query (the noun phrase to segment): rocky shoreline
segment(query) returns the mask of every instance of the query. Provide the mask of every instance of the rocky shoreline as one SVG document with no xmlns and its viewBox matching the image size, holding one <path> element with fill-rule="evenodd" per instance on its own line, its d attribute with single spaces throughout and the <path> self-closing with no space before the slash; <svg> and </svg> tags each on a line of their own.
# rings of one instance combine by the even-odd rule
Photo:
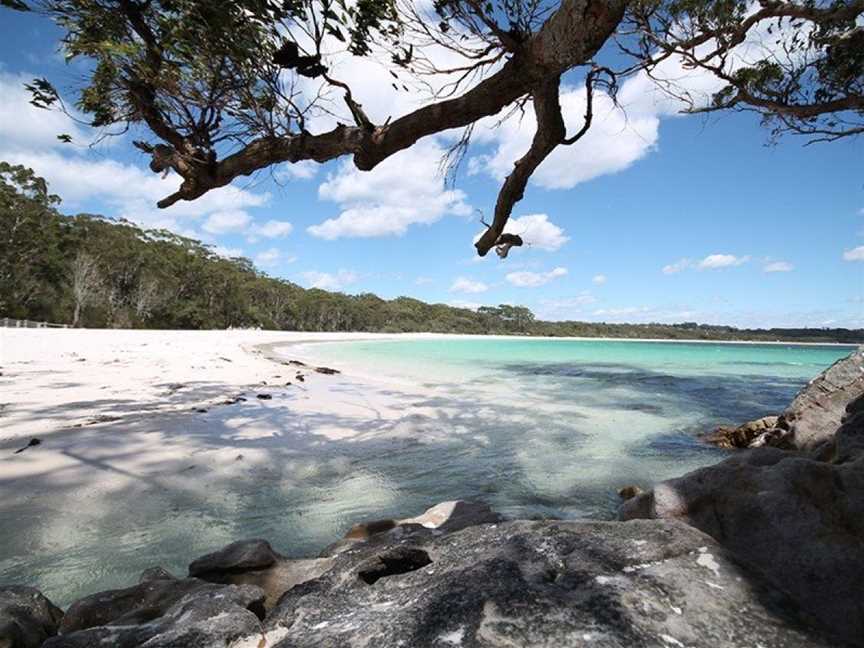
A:
<svg viewBox="0 0 864 648">
<path fill-rule="evenodd" d="M 17 586 L 0 587 L 0 648 L 188 647 L 256 648 L 318 646 L 581 646 L 747 647 L 864 646 L 864 350 L 858 350 L 813 380 L 777 420 L 763 422 L 754 438 L 783 437 L 779 448 L 768 442 L 737 452 L 720 463 L 662 483 L 645 493 L 628 488 L 619 521 L 505 521 L 482 503 L 444 502 L 415 518 L 361 523 L 315 558 L 286 559 L 264 540 L 244 540 L 192 561 L 184 578 L 155 567 L 144 572 L 138 584 L 81 598 L 63 612 L 35 589 Z"/>
</svg>

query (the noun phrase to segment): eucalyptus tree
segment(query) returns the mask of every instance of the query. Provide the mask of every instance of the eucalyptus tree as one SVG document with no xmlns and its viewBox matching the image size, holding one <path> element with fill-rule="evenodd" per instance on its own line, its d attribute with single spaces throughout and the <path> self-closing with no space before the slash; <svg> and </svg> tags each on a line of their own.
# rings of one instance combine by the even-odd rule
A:
<svg viewBox="0 0 864 648">
<path fill-rule="evenodd" d="M 507 220 L 535 170 L 556 148 L 576 145 L 592 125 L 594 98 L 600 91 L 613 98 L 623 78 L 645 74 L 678 100 L 683 111 L 748 110 L 761 114 L 776 135 L 795 132 L 815 142 L 859 135 L 864 129 L 864 53 L 863 0 L 32 0 L 0 0 L 13 9 L 43 11 L 64 30 L 63 48 L 69 58 L 84 57 L 93 63 L 75 101 L 94 126 L 123 131 L 141 126 L 149 135 L 135 144 L 148 155 L 154 173 L 176 172 L 183 181 L 177 190 L 157 203 L 162 207 L 197 198 L 240 177 L 285 163 L 323 162 L 350 155 L 356 168 L 366 171 L 428 136 L 462 129 L 452 152 L 457 156 L 468 148 L 474 126 L 483 119 L 532 108 L 537 120 L 533 140 L 500 187 L 491 222 L 475 245 L 481 256 L 501 242 Z M 430 92 L 424 106 L 374 122 L 356 99 L 356 80 L 338 77 L 330 62 L 338 49 L 355 55 L 388 59 L 396 88 L 407 78 L 423 79 Z M 562 114 L 560 90 L 564 74 L 585 84 L 586 103 L 582 127 L 568 134 Z M 672 62 L 680 70 L 697 70 L 713 76 L 719 84 L 705 102 L 664 71 Z M 30 85 L 34 104 L 45 107 L 63 103 L 49 80 L 37 79 Z M 340 122 L 321 129 L 321 113 L 339 114 Z M 340 96 L 341 109 L 327 102 L 334 92 Z"/>
</svg>

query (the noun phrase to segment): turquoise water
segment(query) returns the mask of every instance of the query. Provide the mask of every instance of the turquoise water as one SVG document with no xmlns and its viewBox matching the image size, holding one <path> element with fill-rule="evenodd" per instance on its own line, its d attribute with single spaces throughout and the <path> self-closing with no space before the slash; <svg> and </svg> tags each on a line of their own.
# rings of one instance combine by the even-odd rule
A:
<svg viewBox="0 0 864 648">
<path fill-rule="evenodd" d="M 311 344 L 283 348 L 285 358 L 303 356 L 347 372 L 342 377 L 314 376 L 326 400 L 306 397 L 305 386 L 268 387 L 272 401 L 242 403 L 183 418 L 184 424 L 155 433 L 168 454 L 145 456 L 131 470 L 115 471 L 113 461 L 137 450 L 118 441 L 136 433 L 135 422 L 120 422 L 91 430 L 105 440 L 89 449 L 76 428 L 48 439 L 54 450 L 79 459 L 90 467 L 73 478 L 61 472 L 22 485 L 0 481 L 0 582 L 35 585 L 64 607 L 82 595 L 133 584 L 142 570 L 157 564 L 183 575 L 190 560 L 240 538 L 263 537 L 291 557 L 313 556 L 361 519 L 414 516 L 435 503 L 456 498 L 482 500 L 509 517 L 611 518 L 616 514 L 618 488 L 634 483 L 644 487 L 721 459 L 727 453 L 701 444 L 695 436 L 722 423 L 736 423 L 782 410 L 805 383 L 852 348 L 828 347 L 462 338 Z M 103 480 L 104 470 L 124 476 L 113 484 Z"/>
<path fill-rule="evenodd" d="M 436 439 L 400 456 L 396 466 L 377 466 L 372 469 L 398 475 L 404 501 L 423 496 L 479 498 L 511 516 L 612 517 L 617 505 L 616 489 L 633 483 L 644 487 L 721 459 L 726 453 L 700 443 L 696 435 L 724 423 L 738 423 L 781 411 L 807 381 L 850 351 L 852 347 L 519 339 L 460 339 L 377 341 L 310 345 L 309 349 L 321 360 L 360 373 L 390 378 L 401 384 L 431 390 L 432 412 L 425 412 L 412 428 L 419 443 L 428 435 Z M 436 403 L 447 411 L 442 417 L 434 413 Z M 411 401 L 422 410 L 424 401 Z"/>
</svg>

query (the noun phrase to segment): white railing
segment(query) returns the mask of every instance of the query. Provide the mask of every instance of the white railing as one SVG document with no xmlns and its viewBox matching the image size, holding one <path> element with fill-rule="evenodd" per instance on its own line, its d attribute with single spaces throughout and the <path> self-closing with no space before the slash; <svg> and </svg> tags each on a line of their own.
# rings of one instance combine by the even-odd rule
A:
<svg viewBox="0 0 864 648">
<path fill-rule="evenodd" d="M 9 318 L 0 318 L 0 327 L 9 328 L 69 328 L 69 324 L 58 324 L 46 322 L 40 322 L 28 320 L 24 320 Z"/>
</svg>

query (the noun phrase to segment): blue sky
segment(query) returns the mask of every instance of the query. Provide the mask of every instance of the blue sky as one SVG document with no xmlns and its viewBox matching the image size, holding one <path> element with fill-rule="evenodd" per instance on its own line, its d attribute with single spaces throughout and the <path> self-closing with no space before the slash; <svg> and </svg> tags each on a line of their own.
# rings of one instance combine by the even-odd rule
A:
<svg viewBox="0 0 864 648">
<path fill-rule="evenodd" d="M 524 149 L 531 134 L 530 116 L 521 125 L 512 120 L 498 130 L 482 125 L 454 188 L 446 188 L 436 168 L 448 135 L 426 140 L 365 175 L 343 160 L 324 165 L 284 166 L 168 210 L 156 210 L 155 201 L 171 192 L 178 179 L 153 175 L 127 135 L 87 148 L 93 136 L 60 115 L 30 108 L 21 85 L 35 76 L 46 76 L 67 92 L 81 82 L 83 67 L 65 64 L 57 49 L 58 31 L 41 17 L 0 10 L 0 158 L 34 167 L 64 199 L 63 210 L 130 218 L 146 226 L 164 226 L 206 241 L 224 253 L 248 256 L 265 272 L 303 285 L 472 306 L 503 303 L 523 303 L 543 318 L 600 321 L 695 321 L 743 326 L 864 326 L 864 139 L 802 147 L 803 140 L 788 137 L 767 147 L 768 133 L 751 114 L 683 118 L 641 78 L 621 88 L 627 116 L 600 101 L 598 125 L 585 140 L 552 156 L 542 167 L 515 210 L 512 228 L 532 245 L 512 251 L 508 259 L 476 258 L 471 241 L 481 231 L 476 210 L 491 213 L 501 178 Z M 416 97 L 391 94 L 384 71 L 355 60 L 342 63 L 342 75 L 359 81 L 356 90 L 373 119 L 380 121 L 410 109 Z M 583 96 L 575 78 L 561 97 L 571 132 L 580 125 Z M 54 136 L 70 131 L 79 146 L 59 145 Z"/>
</svg>

